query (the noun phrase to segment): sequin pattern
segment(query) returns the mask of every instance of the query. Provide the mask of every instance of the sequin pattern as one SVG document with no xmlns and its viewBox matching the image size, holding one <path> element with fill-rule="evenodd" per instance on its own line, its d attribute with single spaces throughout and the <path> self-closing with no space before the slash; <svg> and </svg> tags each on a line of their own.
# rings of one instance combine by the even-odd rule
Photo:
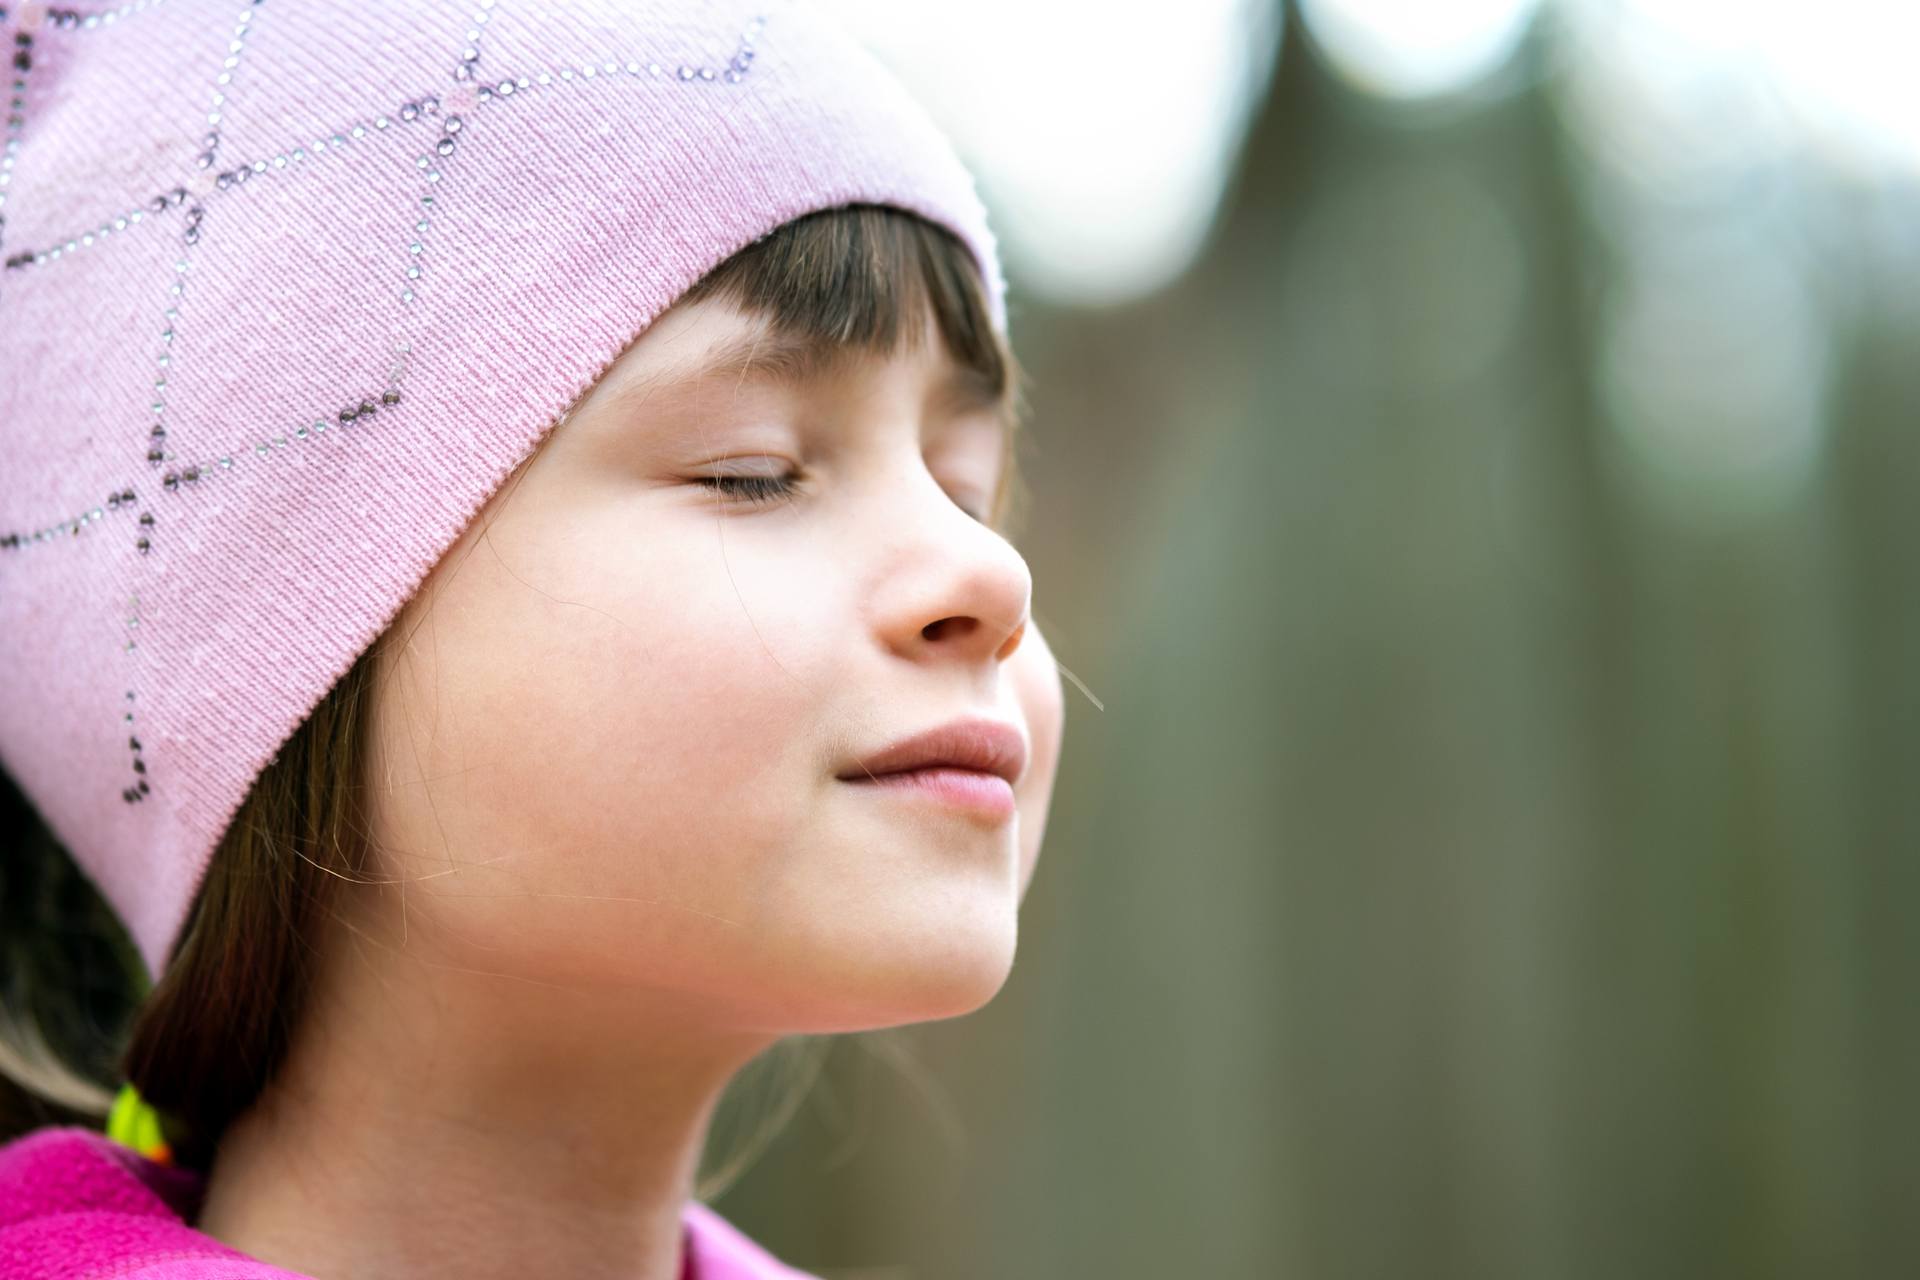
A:
<svg viewBox="0 0 1920 1280">
<path fill-rule="evenodd" d="M 29 269 L 52 269 L 64 258 L 105 239 L 177 219 L 178 244 L 168 291 L 155 332 L 153 394 L 141 449 L 150 474 L 142 479 L 123 478 L 102 504 L 32 529 L 0 532 L 0 551 L 16 552 L 66 543 L 109 519 L 129 519 L 128 545 L 134 556 L 147 556 L 164 526 L 154 509 L 166 512 L 166 523 L 188 518 L 180 499 L 246 462 L 363 425 L 404 405 L 403 386 L 413 343 L 405 337 L 391 345 L 385 385 L 342 389 L 335 407 L 322 407 L 302 420 L 208 456 L 182 460 L 167 446 L 167 389 L 176 372 L 171 352 L 178 326 L 187 322 L 194 249 L 206 236 L 219 234 L 219 209 L 256 178 L 311 166 L 374 132 L 404 131 L 417 136 L 415 210 L 393 295 L 401 313 L 399 331 L 409 333 L 415 303 L 430 273 L 428 247 L 448 165 L 472 142 L 471 131 L 480 108 L 493 109 L 531 91 L 629 76 L 678 81 L 691 86 L 739 83 L 750 71 L 765 13 L 751 19 L 723 67 L 650 58 L 601 56 L 519 75 L 486 74 L 483 37 L 498 0 L 476 0 L 444 90 L 428 89 L 320 136 L 223 168 L 220 157 L 227 88 L 244 70 L 245 51 L 266 0 L 249 0 L 234 13 L 227 50 L 209 88 L 205 118 L 176 185 L 124 205 L 63 242 L 6 254 L 6 200 L 25 119 L 28 86 L 37 45 L 51 32 L 85 33 L 162 5 L 166 0 L 131 0 L 116 7 L 93 10 L 0 4 L 0 28 L 10 54 L 8 115 L 0 150 L 0 256 L 0 278 Z M 154 791 L 135 722 L 136 689 L 125 689 L 122 710 L 131 776 L 120 797 L 132 805 Z M 124 651 L 130 662 L 139 651 L 140 599 L 136 592 L 125 601 Z"/>
</svg>

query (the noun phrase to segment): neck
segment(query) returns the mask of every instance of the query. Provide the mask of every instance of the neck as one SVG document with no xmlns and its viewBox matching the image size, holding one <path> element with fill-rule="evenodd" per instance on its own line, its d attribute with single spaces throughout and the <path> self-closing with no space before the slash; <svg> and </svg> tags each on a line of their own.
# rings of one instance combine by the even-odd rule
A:
<svg viewBox="0 0 1920 1280">
<path fill-rule="evenodd" d="M 687 1008 L 670 999 L 533 984 L 426 965 L 381 973 L 357 963 L 346 977 L 319 985 L 270 1089 L 222 1136 L 195 1227 L 259 1260 L 324 1280 L 487 1280 L 562 1274 L 578 1280 L 681 1280 L 685 1266 L 682 1220 L 712 1116 L 726 1082 L 774 1039 L 768 1033 L 689 1029 Z"/>
</svg>

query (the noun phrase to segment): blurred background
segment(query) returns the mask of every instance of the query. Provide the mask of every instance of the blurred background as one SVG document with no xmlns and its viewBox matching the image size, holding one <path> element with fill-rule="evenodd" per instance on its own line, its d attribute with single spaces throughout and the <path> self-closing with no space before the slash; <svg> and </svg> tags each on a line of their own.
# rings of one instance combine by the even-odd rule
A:
<svg viewBox="0 0 1920 1280">
<path fill-rule="evenodd" d="M 973 1016 L 834 1042 L 820 1086 L 718 1207 L 789 1260 L 841 1280 L 1235 1277 L 1840 1277 L 1912 1274 L 1920 1246 L 1920 799 L 1920 569 L 1920 5 L 1896 0 L 1182 0 L 971 0 L 965 7 L 827 0 L 925 97 L 976 170 L 1008 255 L 1013 341 L 1035 378 L 1024 466 L 1035 498 L 1019 540 L 1035 571 L 1037 614 L 1068 677 L 1066 756 L 1012 979 Z"/>
</svg>

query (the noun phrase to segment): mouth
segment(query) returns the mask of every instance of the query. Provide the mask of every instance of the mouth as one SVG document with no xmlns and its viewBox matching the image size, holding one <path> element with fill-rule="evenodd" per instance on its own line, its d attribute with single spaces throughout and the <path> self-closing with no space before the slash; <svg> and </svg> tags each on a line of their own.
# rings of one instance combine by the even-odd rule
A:
<svg viewBox="0 0 1920 1280">
<path fill-rule="evenodd" d="M 957 719 L 892 743 L 837 775 L 840 780 L 895 799 L 940 804 L 1003 822 L 1015 812 L 1014 785 L 1025 773 L 1029 752 L 1023 732 L 1011 722 L 974 715 Z"/>
<path fill-rule="evenodd" d="M 897 741 L 852 765 L 837 776 L 847 779 L 929 769 L 947 768 L 996 775 L 1011 785 L 1019 780 L 1027 767 L 1028 749 L 1024 734 L 1010 722 L 975 716 L 961 718 Z"/>
<path fill-rule="evenodd" d="M 934 765 L 867 776 L 844 777 L 839 779 L 851 786 L 895 799 L 934 803 L 1002 821 L 1012 816 L 1016 810 L 1015 795 L 1011 782 L 996 773 L 947 765 Z"/>
</svg>

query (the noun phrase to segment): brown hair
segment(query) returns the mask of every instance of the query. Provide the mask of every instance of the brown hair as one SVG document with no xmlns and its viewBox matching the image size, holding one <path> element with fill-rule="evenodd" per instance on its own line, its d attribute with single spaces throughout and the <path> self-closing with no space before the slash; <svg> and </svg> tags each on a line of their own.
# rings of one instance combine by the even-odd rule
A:
<svg viewBox="0 0 1920 1280">
<path fill-rule="evenodd" d="M 178 1163 L 204 1172 L 226 1127 L 253 1104 L 282 1062 L 309 989 L 316 947 L 343 881 L 368 882 L 375 862 L 364 809 L 372 698 L 381 653 L 406 641 L 390 628 L 361 654 L 259 775 L 216 849 L 160 980 L 147 992 L 143 969 L 119 921 L 8 777 L 0 770 L 0 1140 L 41 1124 L 99 1121 L 113 1102 L 106 1080 L 128 1079 L 161 1114 Z M 698 281 L 681 300 L 721 299 L 768 321 L 774 332 L 886 356 L 919 344 L 928 310 L 952 359 L 998 392 L 1010 449 L 990 523 L 1004 531 L 1020 490 L 1014 447 L 1025 406 L 1022 370 L 991 322 L 974 259 L 952 232 L 906 211 L 880 205 L 851 205 L 804 215 L 755 240 Z M 698 1190 L 703 1199 L 719 1193 L 783 1124 L 819 1069 L 821 1054 L 803 1055 L 797 1083 L 752 1147 Z"/>
</svg>

